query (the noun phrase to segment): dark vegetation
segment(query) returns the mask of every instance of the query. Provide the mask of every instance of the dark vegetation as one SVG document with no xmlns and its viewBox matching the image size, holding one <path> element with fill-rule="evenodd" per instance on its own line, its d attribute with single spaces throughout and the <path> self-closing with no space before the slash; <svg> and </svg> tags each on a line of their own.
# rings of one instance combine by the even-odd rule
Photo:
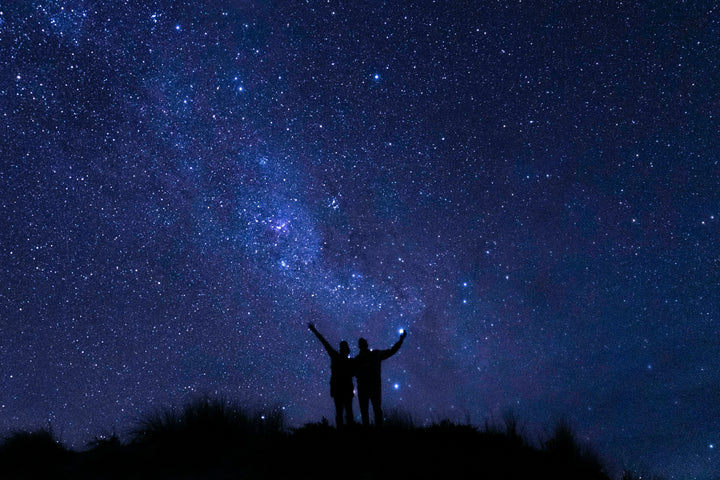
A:
<svg viewBox="0 0 720 480">
<path fill-rule="evenodd" d="M 531 444 L 518 428 L 517 420 L 510 414 L 498 425 L 487 424 L 482 428 L 445 421 L 426 427 L 415 426 L 410 415 L 397 412 L 391 414 L 382 430 L 357 427 L 337 430 L 325 421 L 287 430 L 280 412 L 260 416 L 225 401 L 204 399 L 193 402 L 180 411 L 168 410 L 151 415 L 139 421 L 125 443 L 116 434 L 96 439 L 80 452 L 67 449 L 58 442 L 50 430 L 14 433 L 6 438 L 0 448 L 0 478 L 97 479 L 190 479 L 327 478 L 359 479 L 372 478 L 593 479 L 609 479 L 597 455 L 579 442 L 567 424 L 559 423 L 547 439 Z"/>
</svg>

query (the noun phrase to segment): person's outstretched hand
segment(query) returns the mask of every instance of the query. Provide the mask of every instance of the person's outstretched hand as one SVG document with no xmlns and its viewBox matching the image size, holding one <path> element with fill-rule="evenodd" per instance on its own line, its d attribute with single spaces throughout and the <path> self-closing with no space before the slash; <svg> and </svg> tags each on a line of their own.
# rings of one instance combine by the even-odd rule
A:
<svg viewBox="0 0 720 480">
<path fill-rule="evenodd" d="M 401 339 L 404 339 L 407 335 L 407 330 L 403 330 L 403 331 L 400 336 Z"/>
<path fill-rule="evenodd" d="M 315 331 L 316 330 L 314 325 L 311 321 L 309 324 L 308 322 L 308 327 L 311 331 Z"/>
</svg>

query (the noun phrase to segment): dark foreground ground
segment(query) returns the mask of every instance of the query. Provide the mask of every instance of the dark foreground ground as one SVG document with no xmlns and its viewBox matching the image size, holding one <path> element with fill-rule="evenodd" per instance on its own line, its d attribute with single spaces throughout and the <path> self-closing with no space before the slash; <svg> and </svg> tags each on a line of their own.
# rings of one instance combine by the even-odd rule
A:
<svg viewBox="0 0 720 480">
<path fill-rule="evenodd" d="M 558 426 L 552 437 L 532 447 L 518 432 L 512 422 L 501 428 L 478 428 L 445 422 L 429 427 L 414 427 L 410 421 L 390 421 L 383 430 L 355 428 L 338 431 L 324 422 L 290 430 L 283 428 L 281 415 L 255 417 L 223 403 L 205 401 L 186 407 L 183 411 L 162 413 L 142 421 L 125 444 L 114 436 L 97 440 L 81 452 L 66 449 L 47 431 L 16 433 L 6 438 L 0 449 L 0 478 L 87 479 L 267 479 L 283 478 L 346 479 L 424 478 L 531 479 L 609 479 L 597 457 L 577 443 L 570 429 Z"/>
</svg>

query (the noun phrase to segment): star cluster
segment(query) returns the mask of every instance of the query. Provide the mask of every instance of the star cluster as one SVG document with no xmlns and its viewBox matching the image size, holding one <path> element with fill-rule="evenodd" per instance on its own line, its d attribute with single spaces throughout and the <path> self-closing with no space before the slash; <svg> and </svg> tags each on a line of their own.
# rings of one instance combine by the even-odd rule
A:
<svg viewBox="0 0 720 480">
<path fill-rule="evenodd" d="M 0 177 L 0 430 L 52 425 L 64 441 L 79 448 L 98 434 L 126 431 L 139 416 L 202 394 L 220 395 L 263 408 L 281 408 L 293 426 L 331 416 L 328 357 L 306 326 L 311 320 L 334 345 L 346 338 L 355 354 L 361 335 L 375 348 L 389 348 L 404 328 L 409 334 L 401 351 L 383 365 L 385 406 L 408 410 L 420 424 L 446 418 L 481 423 L 511 409 L 535 433 L 564 418 L 613 465 L 682 478 L 703 478 L 720 469 L 719 343 L 720 229 L 719 103 L 720 13 L 716 8 L 668 2 L 320 2 L 101 2 L 58 0 L 0 5 Z"/>
</svg>

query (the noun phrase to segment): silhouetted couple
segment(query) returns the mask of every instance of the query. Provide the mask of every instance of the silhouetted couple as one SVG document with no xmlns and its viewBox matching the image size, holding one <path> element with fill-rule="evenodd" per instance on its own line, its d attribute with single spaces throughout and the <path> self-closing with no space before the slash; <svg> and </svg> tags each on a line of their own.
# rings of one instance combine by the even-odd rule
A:
<svg viewBox="0 0 720 480">
<path fill-rule="evenodd" d="M 350 350 L 347 341 L 341 341 L 339 351 L 335 350 L 317 330 L 313 324 L 309 322 L 308 327 L 316 335 L 323 345 L 331 358 L 331 395 L 334 400 L 336 412 L 336 427 L 342 428 L 344 413 L 347 425 L 354 424 L 354 419 L 352 411 L 353 389 L 352 376 L 357 377 L 357 385 L 358 397 L 363 425 L 369 426 L 369 404 L 372 403 L 375 425 L 381 427 L 383 422 L 383 417 L 381 405 L 381 362 L 395 354 L 401 346 L 407 334 L 404 330 L 399 339 L 389 350 L 370 350 L 367 341 L 363 338 L 358 339 L 359 354 L 353 358 L 349 358 Z"/>
</svg>

